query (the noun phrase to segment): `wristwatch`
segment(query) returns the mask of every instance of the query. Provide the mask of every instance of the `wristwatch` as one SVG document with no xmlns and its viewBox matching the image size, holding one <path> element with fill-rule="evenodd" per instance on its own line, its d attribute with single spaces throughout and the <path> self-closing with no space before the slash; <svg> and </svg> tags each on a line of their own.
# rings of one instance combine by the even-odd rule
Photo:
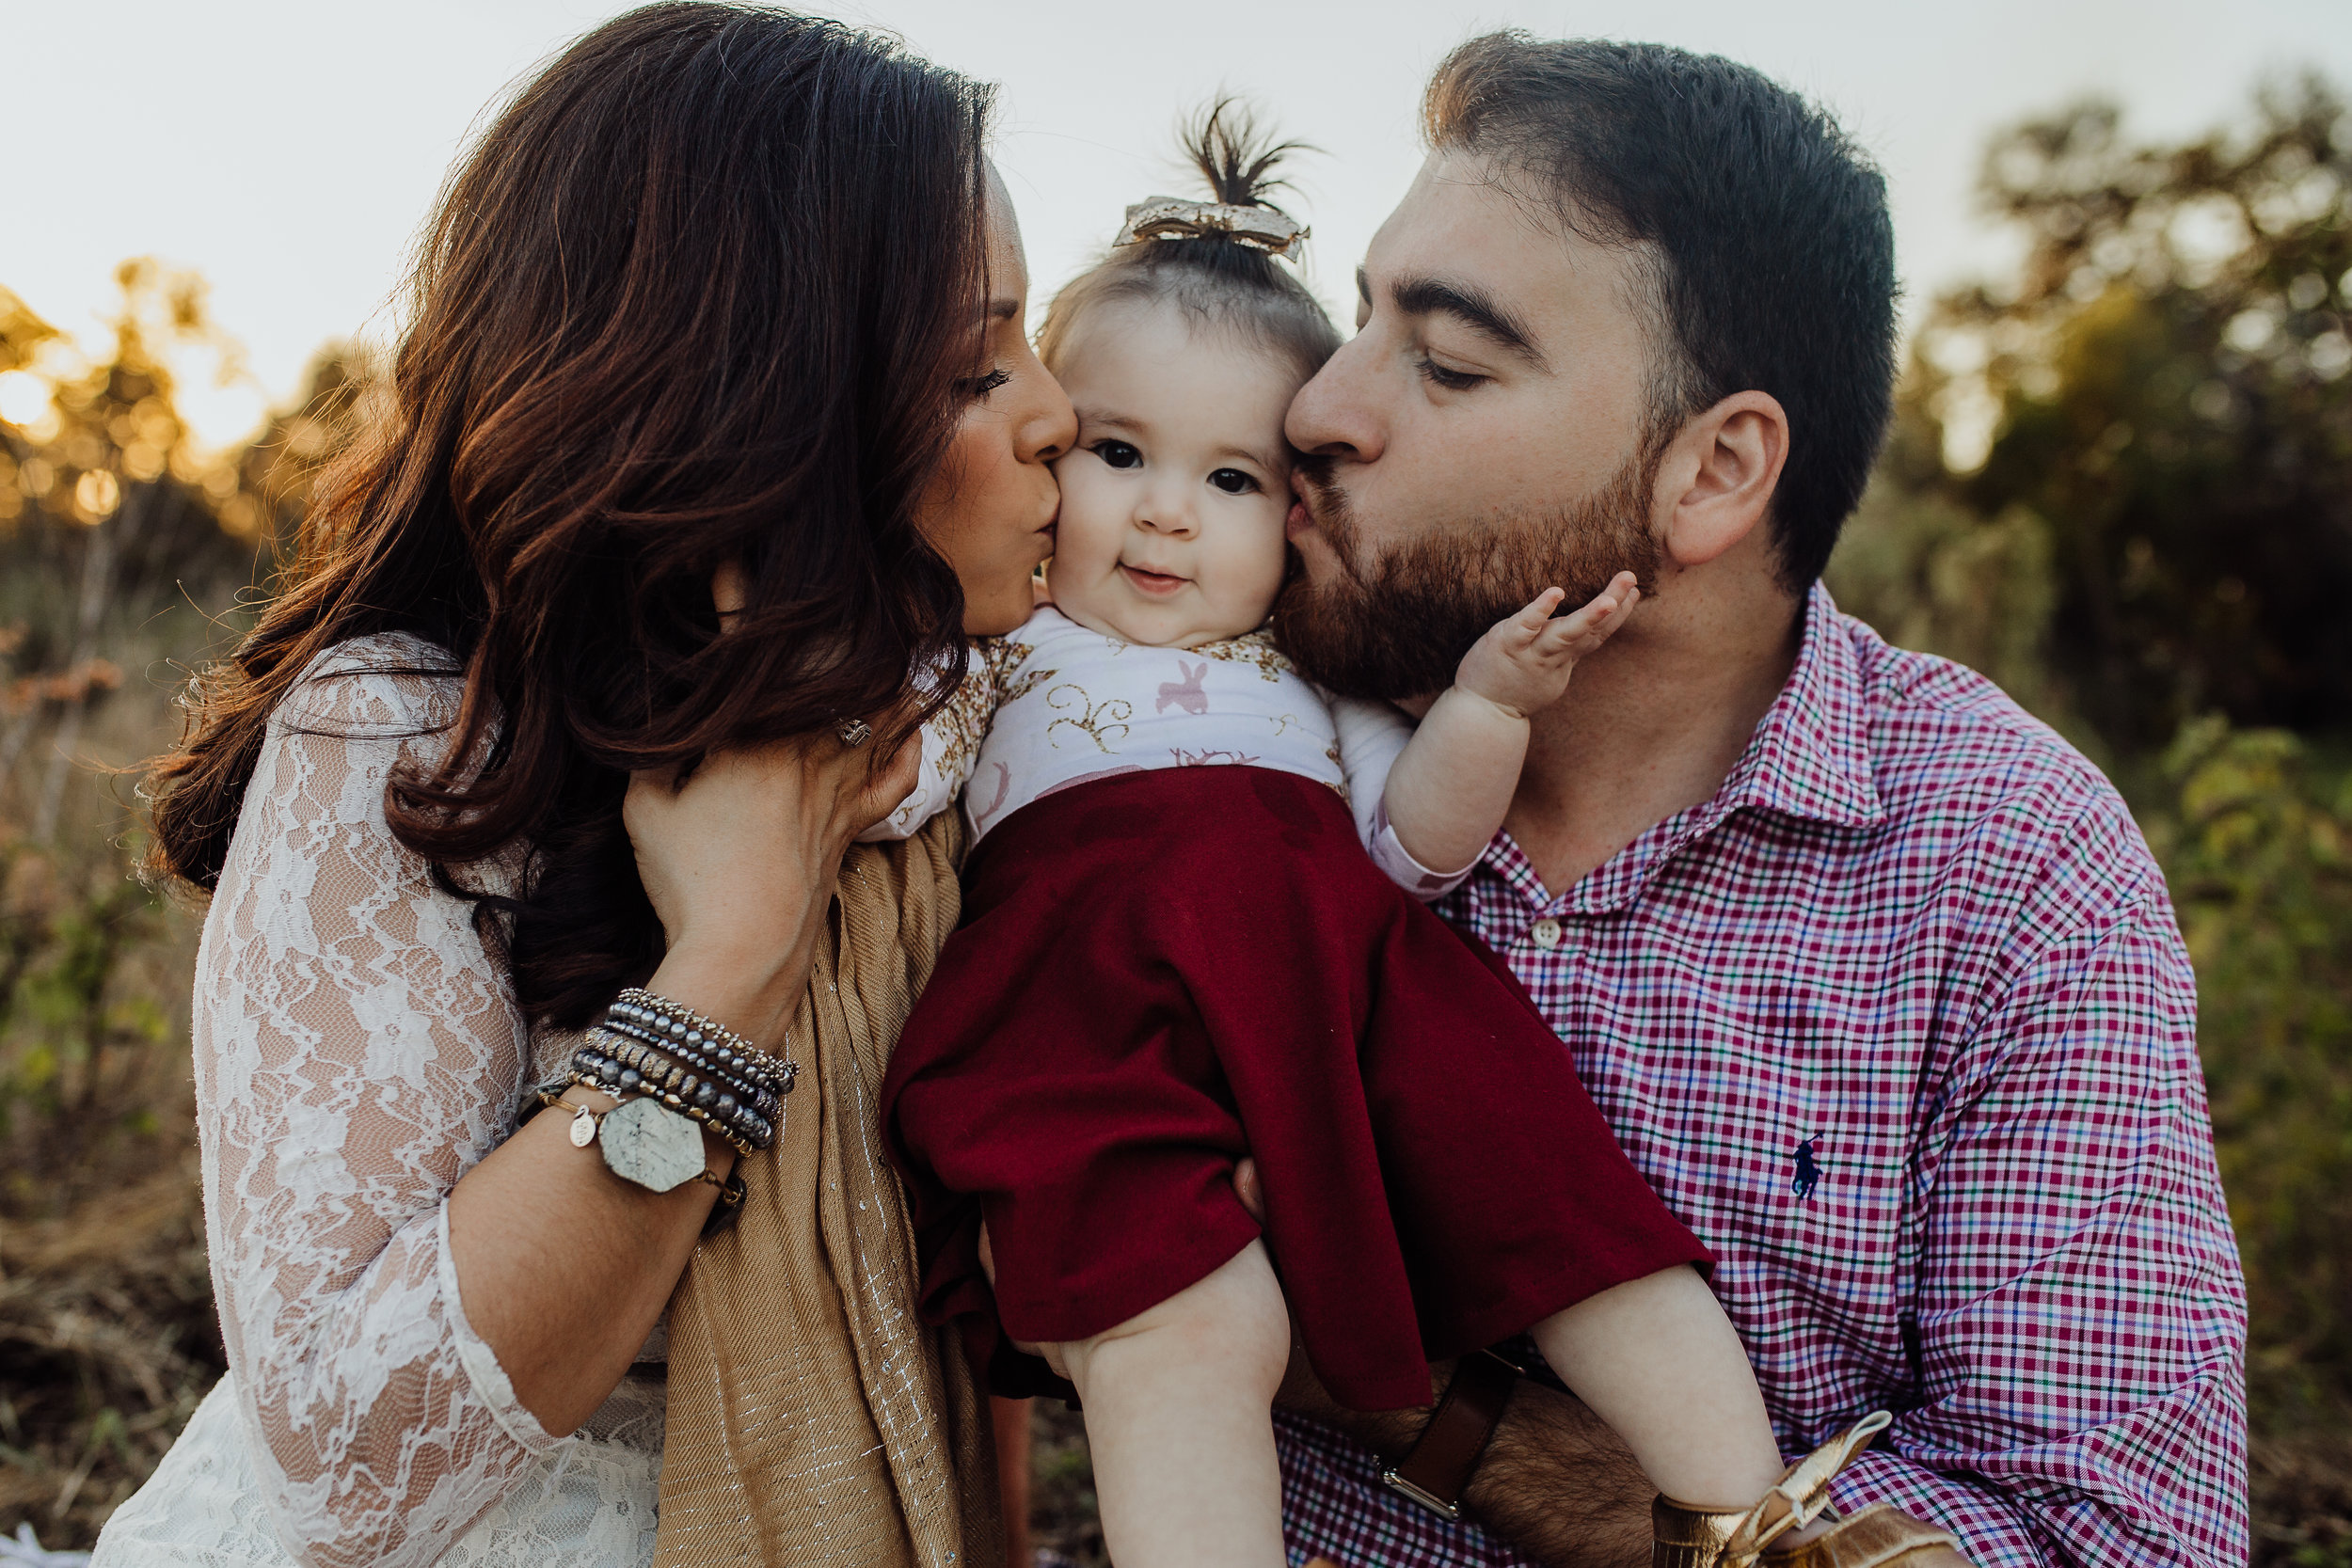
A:
<svg viewBox="0 0 2352 1568">
<path fill-rule="evenodd" d="M 671 1111 L 650 1096 L 628 1097 L 604 1112 L 564 1098 L 577 1086 L 562 1080 L 540 1085 L 518 1120 L 527 1121 L 542 1108 L 558 1107 L 571 1114 L 569 1140 L 575 1148 L 597 1147 L 606 1166 L 618 1178 L 654 1193 L 665 1193 L 697 1180 L 718 1188 L 718 1197 L 702 1232 L 709 1235 L 732 1223 L 748 1191 L 739 1169 L 723 1179 L 707 1167 L 703 1130 L 693 1120 Z"/>
<path fill-rule="evenodd" d="M 1461 1519 L 1460 1497 L 1504 1412 L 1522 1370 L 1489 1350 L 1460 1357 L 1454 1376 L 1416 1441 L 1402 1458 L 1380 1472 L 1381 1482 L 1403 1497 L 1452 1522 Z"/>
</svg>

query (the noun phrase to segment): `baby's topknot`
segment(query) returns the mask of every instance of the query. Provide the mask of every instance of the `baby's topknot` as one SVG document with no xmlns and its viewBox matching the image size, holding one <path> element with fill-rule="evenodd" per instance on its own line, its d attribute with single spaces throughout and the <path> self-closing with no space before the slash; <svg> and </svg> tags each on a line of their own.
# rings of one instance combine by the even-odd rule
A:
<svg viewBox="0 0 2352 1568">
<path fill-rule="evenodd" d="M 1211 329 L 1236 331 L 1292 362 L 1303 382 L 1338 348 L 1339 336 L 1329 317 L 1295 274 L 1278 261 L 1263 236 L 1195 230 L 1121 245 L 1056 294 L 1039 333 L 1038 349 L 1047 367 L 1055 370 L 1071 343 L 1076 323 L 1089 310 L 1119 302 L 1174 304 Z M 1274 231 L 1295 229 L 1295 219 L 1270 199 L 1271 193 L 1294 188 L 1279 171 L 1291 154 L 1313 150 L 1302 142 L 1275 140 L 1246 103 L 1221 96 L 1182 126 L 1179 144 L 1218 205 L 1262 209 L 1278 220 Z M 1295 242 L 1275 248 L 1295 253 Z"/>
<path fill-rule="evenodd" d="M 1230 97 L 1219 97 L 1184 127 L 1182 146 L 1217 202 L 1238 206 L 1263 206 L 1281 212 L 1268 198 L 1272 192 L 1294 189 L 1290 182 L 1275 172 L 1294 153 L 1319 150 L 1296 139 L 1277 142 L 1262 131 L 1249 105 Z"/>
</svg>

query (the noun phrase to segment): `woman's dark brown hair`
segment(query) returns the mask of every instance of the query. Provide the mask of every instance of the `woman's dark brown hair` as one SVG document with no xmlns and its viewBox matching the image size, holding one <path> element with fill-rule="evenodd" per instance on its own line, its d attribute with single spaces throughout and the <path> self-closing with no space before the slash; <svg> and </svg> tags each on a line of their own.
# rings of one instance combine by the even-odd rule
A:
<svg viewBox="0 0 2352 1568">
<path fill-rule="evenodd" d="M 159 871 L 207 890 L 216 885 L 270 715 L 319 654 L 347 638 L 405 631 L 439 646 L 464 668 L 464 695 L 438 769 L 395 777 L 386 801 L 391 830 L 457 892 L 467 866 L 518 840 L 532 851 L 519 897 L 480 900 L 477 915 L 496 916 L 526 1013 L 574 1025 L 660 958 L 661 939 L 619 816 L 629 769 L 691 763 L 713 749 L 810 734 L 888 706 L 961 636 L 961 599 L 952 572 L 921 537 L 916 514 L 977 365 L 985 261 L 984 89 L 842 24 L 750 6 L 672 2 L 634 10 L 582 38 L 516 95 L 454 173 L 421 246 L 385 420 L 324 488 L 283 585 L 232 657 L 191 683 L 189 734 L 150 778 Z M 732 561 L 745 569 L 747 608 L 722 639 L 711 601 L 713 571 Z"/>
</svg>

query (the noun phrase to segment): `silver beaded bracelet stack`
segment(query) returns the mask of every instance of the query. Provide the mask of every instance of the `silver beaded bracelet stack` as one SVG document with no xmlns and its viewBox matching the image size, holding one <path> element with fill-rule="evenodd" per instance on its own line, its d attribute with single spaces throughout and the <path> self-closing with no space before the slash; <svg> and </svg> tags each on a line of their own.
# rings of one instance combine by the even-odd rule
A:
<svg viewBox="0 0 2352 1568">
<path fill-rule="evenodd" d="M 576 1147 L 599 1142 L 604 1163 L 622 1179 L 659 1193 L 699 1179 L 722 1188 L 721 1203 L 711 1216 L 714 1226 L 730 1217 L 744 1195 L 739 1172 L 722 1182 L 706 1169 L 699 1122 L 746 1156 L 771 1146 L 797 1073 L 796 1064 L 776 1059 L 701 1015 L 634 987 L 616 999 L 575 1052 L 567 1077 L 541 1086 L 538 1101 L 552 1105 L 574 1085 L 609 1094 L 624 1102 L 607 1114 L 578 1107 L 571 1132 Z"/>
<path fill-rule="evenodd" d="M 780 1062 L 707 1019 L 642 989 L 631 988 L 612 1003 L 600 1023 L 591 1028 L 573 1060 L 573 1081 L 618 1096 L 644 1094 L 711 1128 L 745 1154 L 771 1145 L 782 1112 L 782 1096 L 789 1093 L 798 1069 L 793 1063 Z"/>
</svg>

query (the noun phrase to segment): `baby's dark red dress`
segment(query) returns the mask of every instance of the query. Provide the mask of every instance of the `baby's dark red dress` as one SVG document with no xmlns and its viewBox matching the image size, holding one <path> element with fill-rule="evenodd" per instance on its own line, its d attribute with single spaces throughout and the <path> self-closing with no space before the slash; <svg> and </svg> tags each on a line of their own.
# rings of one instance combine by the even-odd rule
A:
<svg viewBox="0 0 2352 1568">
<path fill-rule="evenodd" d="M 1576 1078 L 1565 1049 L 1498 957 L 1453 931 L 1373 865 L 1344 802 L 1325 784 L 1270 768 L 1207 767 L 1156 769 L 1073 785 L 1023 807 L 981 840 L 966 864 L 963 917 L 907 1023 L 882 1088 L 883 1126 L 913 1198 L 927 1322 L 960 1324 L 1000 1393 L 1044 1391 L 1042 1364 L 1006 1353 L 1003 1338 L 1067 1342 L 1109 1329 L 1215 1271 L 1260 1234 L 1231 1185 L 1234 1161 L 1253 1154 L 1263 1180 L 1266 1242 L 1317 1374 L 1342 1404 L 1366 1411 L 1427 1403 L 1428 1362 L 1499 1341 L 1605 1288 L 1708 1256 L 1632 1170 Z M 993 1292 L 977 1264 L 977 1231 L 985 1215 L 997 1273 Z"/>
</svg>

